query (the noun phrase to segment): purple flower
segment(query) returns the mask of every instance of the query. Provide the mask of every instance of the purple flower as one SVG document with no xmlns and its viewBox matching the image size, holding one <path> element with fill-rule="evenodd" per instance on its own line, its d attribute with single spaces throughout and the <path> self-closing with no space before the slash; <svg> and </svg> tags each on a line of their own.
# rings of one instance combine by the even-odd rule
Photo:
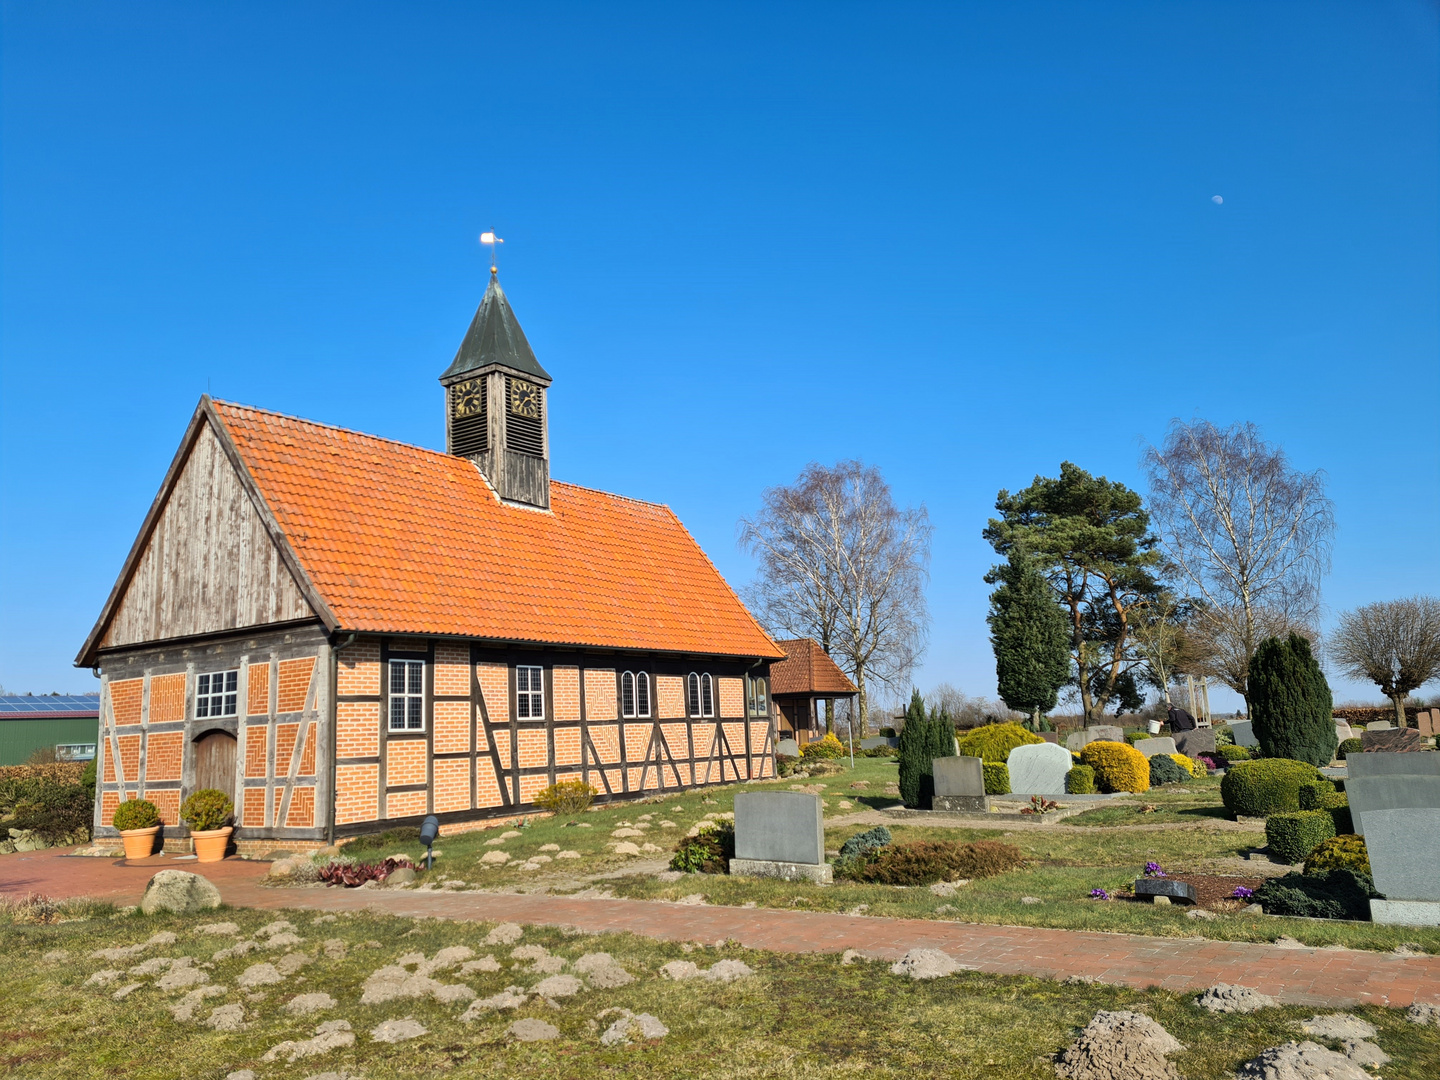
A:
<svg viewBox="0 0 1440 1080">
<path fill-rule="evenodd" d="M 1157 862 L 1151 861 L 1145 864 L 1144 872 L 1144 876 L 1149 877 L 1165 877 L 1166 874 Z"/>
<path fill-rule="evenodd" d="M 1249 900 L 1254 896 L 1254 890 L 1250 888 L 1242 886 L 1237 886 L 1231 895 L 1233 898 Z"/>
<path fill-rule="evenodd" d="M 1096 888 L 1091 891 L 1090 896 L 1091 898 L 1101 900 L 1110 900 L 1111 898 L 1110 894 L 1102 888 Z"/>
</svg>

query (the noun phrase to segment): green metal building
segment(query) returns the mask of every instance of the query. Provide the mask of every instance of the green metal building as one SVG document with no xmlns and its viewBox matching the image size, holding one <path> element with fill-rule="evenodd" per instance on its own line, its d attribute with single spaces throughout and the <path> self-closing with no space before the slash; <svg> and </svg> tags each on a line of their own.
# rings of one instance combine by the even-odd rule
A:
<svg viewBox="0 0 1440 1080">
<path fill-rule="evenodd" d="M 22 696 L 9 695 L 0 696 L 0 766 L 24 764 L 38 749 L 54 748 L 62 760 L 87 761 L 95 758 L 98 738 L 99 694 L 84 695 Z"/>
</svg>

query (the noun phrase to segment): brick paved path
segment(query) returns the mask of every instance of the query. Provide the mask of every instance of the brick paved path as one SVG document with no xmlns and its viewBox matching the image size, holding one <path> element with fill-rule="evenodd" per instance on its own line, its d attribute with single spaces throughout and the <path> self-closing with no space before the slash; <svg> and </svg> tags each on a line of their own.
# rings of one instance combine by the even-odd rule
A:
<svg viewBox="0 0 1440 1080">
<path fill-rule="evenodd" d="M 1405 1007 L 1416 1001 L 1440 1004 L 1440 956 L 1410 957 L 1347 949 L 1284 948 L 1261 944 L 1158 938 L 1065 930 L 679 904 L 638 900 L 578 898 L 538 894 L 428 893 L 409 891 L 270 889 L 257 884 L 266 864 L 231 861 L 203 866 L 164 860 L 171 866 L 199 871 L 214 880 L 228 904 L 269 909 L 368 910 L 402 916 L 424 916 L 573 927 L 587 933 L 630 932 L 660 940 L 713 942 L 726 938 L 749 948 L 779 952 L 840 952 L 850 948 L 884 959 L 896 958 L 912 947 L 941 948 L 962 963 L 984 972 L 1056 978 L 1079 976 L 1138 987 L 1158 986 L 1179 991 L 1230 981 L 1293 1003 L 1335 1008 L 1360 1003 Z M 88 895 L 136 896 L 154 869 L 118 866 L 105 859 L 56 858 L 47 851 L 21 864 L 16 856 L 0 856 L 0 892 L 44 891 L 52 895 L 78 895 L 74 888 L 88 880 Z M 114 888 L 117 872 L 127 879 L 122 889 Z"/>
</svg>

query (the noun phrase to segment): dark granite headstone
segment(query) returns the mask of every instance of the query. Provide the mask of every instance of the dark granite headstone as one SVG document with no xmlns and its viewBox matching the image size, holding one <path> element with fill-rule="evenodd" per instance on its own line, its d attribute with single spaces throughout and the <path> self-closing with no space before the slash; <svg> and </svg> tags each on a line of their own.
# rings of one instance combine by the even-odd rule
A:
<svg viewBox="0 0 1440 1080">
<path fill-rule="evenodd" d="M 1405 728 L 1392 728 L 1387 730 L 1365 731 L 1361 734 L 1363 752 L 1368 753 L 1374 752 L 1397 753 L 1425 751 L 1429 749 L 1419 731 L 1415 729 Z"/>
<path fill-rule="evenodd" d="M 1214 753 L 1216 749 L 1216 740 L 1213 728 L 1195 728 L 1197 729 L 1173 733 L 1177 751 L 1193 759 L 1201 753 Z"/>
<path fill-rule="evenodd" d="M 1193 885 L 1184 882 L 1167 878 L 1143 878 L 1135 880 L 1134 891 L 1137 896 L 1151 897 L 1164 895 L 1174 901 L 1181 901 L 1193 904 L 1198 903 L 1198 895 Z"/>
</svg>

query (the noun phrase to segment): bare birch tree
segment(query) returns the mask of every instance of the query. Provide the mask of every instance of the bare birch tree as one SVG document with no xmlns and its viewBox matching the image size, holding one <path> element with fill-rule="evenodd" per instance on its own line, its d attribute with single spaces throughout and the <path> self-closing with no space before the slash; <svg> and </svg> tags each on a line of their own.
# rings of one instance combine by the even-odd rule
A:
<svg viewBox="0 0 1440 1080">
<path fill-rule="evenodd" d="M 1201 419 L 1188 423 L 1173 420 L 1162 448 L 1148 447 L 1144 459 L 1150 478 L 1150 509 L 1168 559 L 1201 603 L 1194 624 L 1199 639 L 1214 644 L 1209 671 L 1247 698 L 1248 665 L 1257 645 L 1279 627 L 1314 627 L 1319 611 L 1320 581 L 1328 571 L 1334 526 L 1333 505 L 1326 494 L 1323 473 L 1293 470 L 1282 449 L 1265 442 L 1254 424 L 1244 423 L 1223 429 Z"/>
<path fill-rule="evenodd" d="M 760 561 L 760 574 L 747 593 L 767 627 L 777 634 L 814 637 L 858 686 L 858 727 L 868 730 L 869 681 L 897 692 L 907 683 L 927 641 L 929 619 L 924 590 L 927 583 L 931 527 L 924 507 L 898 509 L 879 470 L 856 461 L 843 461 L 832 467 L 811 463 L 793 485 L 766 490 L 758 516 L 740 521 L 739 542 Z"/>
<path fill-rule="evenodd" d="M 1395 706 L 1398 726 L 1405 727 L 1404 701 L 1411 691 L 1440 676 L 1440 599 L 1418 596 L 1411 598 L 1365 605 L 1342 615 L 1330 642 L 1330 655 L 1345 673 L 1355 678 L 1374 682 Z"/>
</svg>

